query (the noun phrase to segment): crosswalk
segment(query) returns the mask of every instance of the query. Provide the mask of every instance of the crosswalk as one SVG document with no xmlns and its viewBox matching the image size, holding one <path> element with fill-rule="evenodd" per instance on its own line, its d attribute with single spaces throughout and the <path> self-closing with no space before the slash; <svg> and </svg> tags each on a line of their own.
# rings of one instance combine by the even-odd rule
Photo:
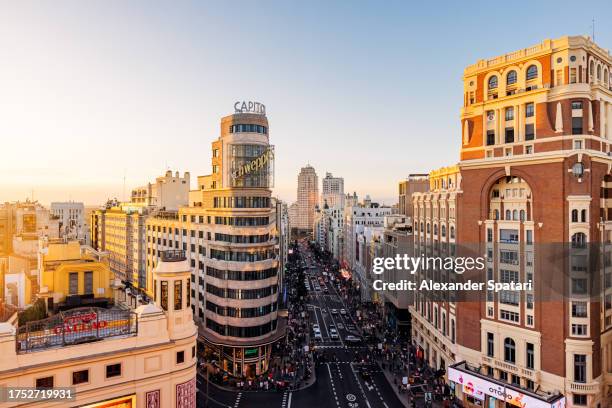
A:
<svg viewBox="0 0 612 408">
<path fill-rule="evenodd" d="M 290 408 L 291 406 L 292 393 L 288 391 L 285 391 L 283 395 L 281 406 L 281 408 Z"/>
<path fill-rule="evenodd" d="M 242 396 L 242 392 L 239 392 L 237 396 L 234 404 L 234 408 L 237 408 L 239 406 L 240 400 Z"/>
</svg>

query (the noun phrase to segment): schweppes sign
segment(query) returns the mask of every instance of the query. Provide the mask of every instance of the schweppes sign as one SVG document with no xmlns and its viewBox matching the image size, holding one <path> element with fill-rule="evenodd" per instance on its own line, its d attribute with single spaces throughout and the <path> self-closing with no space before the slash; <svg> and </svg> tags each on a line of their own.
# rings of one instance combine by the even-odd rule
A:
<svg viewBox="0 0 612 408">
<path fill-rule="evenodd" d="M 258 157 L 247 163 L 240 166 L 234 171 L 233 175 L 234 179 L 237 179 L 245 176 L 259 171 L 268 165 L 274 157 L 273 150 L 269 148 Z"/>
</svg>

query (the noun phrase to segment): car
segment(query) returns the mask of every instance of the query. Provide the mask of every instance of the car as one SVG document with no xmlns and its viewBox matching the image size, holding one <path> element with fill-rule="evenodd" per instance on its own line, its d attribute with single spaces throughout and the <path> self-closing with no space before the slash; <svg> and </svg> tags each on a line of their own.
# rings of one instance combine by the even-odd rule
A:
<svg viewBox="0 0 612 408">
<path fill-rule="evenodd" d="M 336 330 L 332 331 L 330 329 L 329 335 L 330 333 L 330 338 L 333 339 L 339 339 L 339 336 Z"/>
<path fill-rule="evenodd" d="M 329 293 L 329 291 L 327 287 L 324 287 L 323 290 L 324 293 Z"/>
<path fill-rule="evenodd" d="M 319 324 L 316 323 L 312 325 L 313 331 L 320 330 Z"/>
<path fill-rule="evenodd" d="M 359 337 L 352 335 L 347 335 L 345 338 L 345 342 L 350 343 L 356 344 L 361 342 L 361 340 Z"/>
<path fill-rule="evenodd" d="M 365 383 L 371 382 L 371 376 L 370 374 L 365 367 L 363 367 L 360 373 L 363 380 Z"/>
<path fill-rule="evenodd" d="M 314 339 L 317 340 L 321 340 L 322 342 L 322 335 L 320 330 L 319 329 L 315 329 L 314 332 Z"/>
<path fill-rule="evenodd" d="M 346 310 L 345 309 L 341 309 L 340 312 L 341 315 L 346 315 Z"/>
<path fill-rule="evenodd" d="M 344 329 L 344 325 L 340 322 L 338 322 L 337 325 L 338 329 Z"/>
<path fill-rule="evenodd" d="M 338 312 L 338 310 L 336 309 L 331 309 L 331 313 L 334 315 L 336 315 Z"/>
<path fill-rule="evenodd" d="M 336 326 L 334 324 L 330 324 L 328 327 L 330 331 L 336 331 Z"/>
</svg>

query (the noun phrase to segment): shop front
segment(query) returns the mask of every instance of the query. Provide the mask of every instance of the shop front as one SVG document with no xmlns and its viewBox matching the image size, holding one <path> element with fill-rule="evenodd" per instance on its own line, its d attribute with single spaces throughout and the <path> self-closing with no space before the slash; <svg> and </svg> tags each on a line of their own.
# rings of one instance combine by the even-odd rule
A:
<svg viewBox="0 0 612 408">
<path fill-rule="evenodd" d="M 522 389 L 503 382 L 480 374 L 473 369 L 469 368 L 465 362 L 461 362 L 448 367 L 448 378 L 451 388 L 454 392 L 456 398 L 463 402 L 463 406 L 470 407 L 503 408 L 565 408 L 565 397 L 560 394 L 555 395 L 541 394 Z"/>
</svg>

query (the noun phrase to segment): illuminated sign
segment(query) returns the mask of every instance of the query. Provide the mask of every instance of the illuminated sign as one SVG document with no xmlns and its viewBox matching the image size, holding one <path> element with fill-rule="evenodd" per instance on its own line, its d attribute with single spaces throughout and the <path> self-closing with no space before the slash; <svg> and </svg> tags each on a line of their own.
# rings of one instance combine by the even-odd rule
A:
<svg viewBox="0 0 612 408">
<path fill-rule="evenodd" d="M 448 379 L 453 382 L 462 386 L 464 394 L 483 400 L 485 394 L 499 400 L 503 400 L 512 405 L 522 408 L 565 408 L 565 396 L 553 402 L 548 402 L 522 393 L 514 389 L 488 381 L 482 378 L 464 372 L 449 366 L 448 375 Z"/>
<path fill-rule="evenodd" d="M 250 174 L 258 171 L 265 167 L 274 157 L 274 155 L 271 149 L 267 149 L 265 152 L 251 161 L 244 164 L 238 167 L 233 173 L 233 178 L 237 179 Z"/>
<path fill-rule="evenodd" d="M 252 348 L 250 349 L 245 349 L 245 350 L 244 354 L 245 358 L 254 357 L 258 356 L 259 352 L 258 348 Z"/>
<path fill-rule="evenodd" d="M 130 310 L 94 308 L 85 307 L 68 310 L 57 314 L 49 318 L 41 320 L 28 322 L 18 328 L 17 341 L 17 349 L 19 353 L 40 349 L 65 346 L 75 344 L 79 344 L 117 336 L 137 335 L 137 316 Z"/>
<path fill-rule="evenodd" d="M 252 113 L 262 115 L 266 115 L 266 109 L 264 104 L 258 102 L 250 101 L 237 101 L 234 105 L 235 113 Z"/>
<path fill-rule="evenodd" d="M 131 395 L 129 396 L 122 397 L 91 404 L 80 406 L 80 408 L 136 408 L 136 395 Z"/>
</svg>

